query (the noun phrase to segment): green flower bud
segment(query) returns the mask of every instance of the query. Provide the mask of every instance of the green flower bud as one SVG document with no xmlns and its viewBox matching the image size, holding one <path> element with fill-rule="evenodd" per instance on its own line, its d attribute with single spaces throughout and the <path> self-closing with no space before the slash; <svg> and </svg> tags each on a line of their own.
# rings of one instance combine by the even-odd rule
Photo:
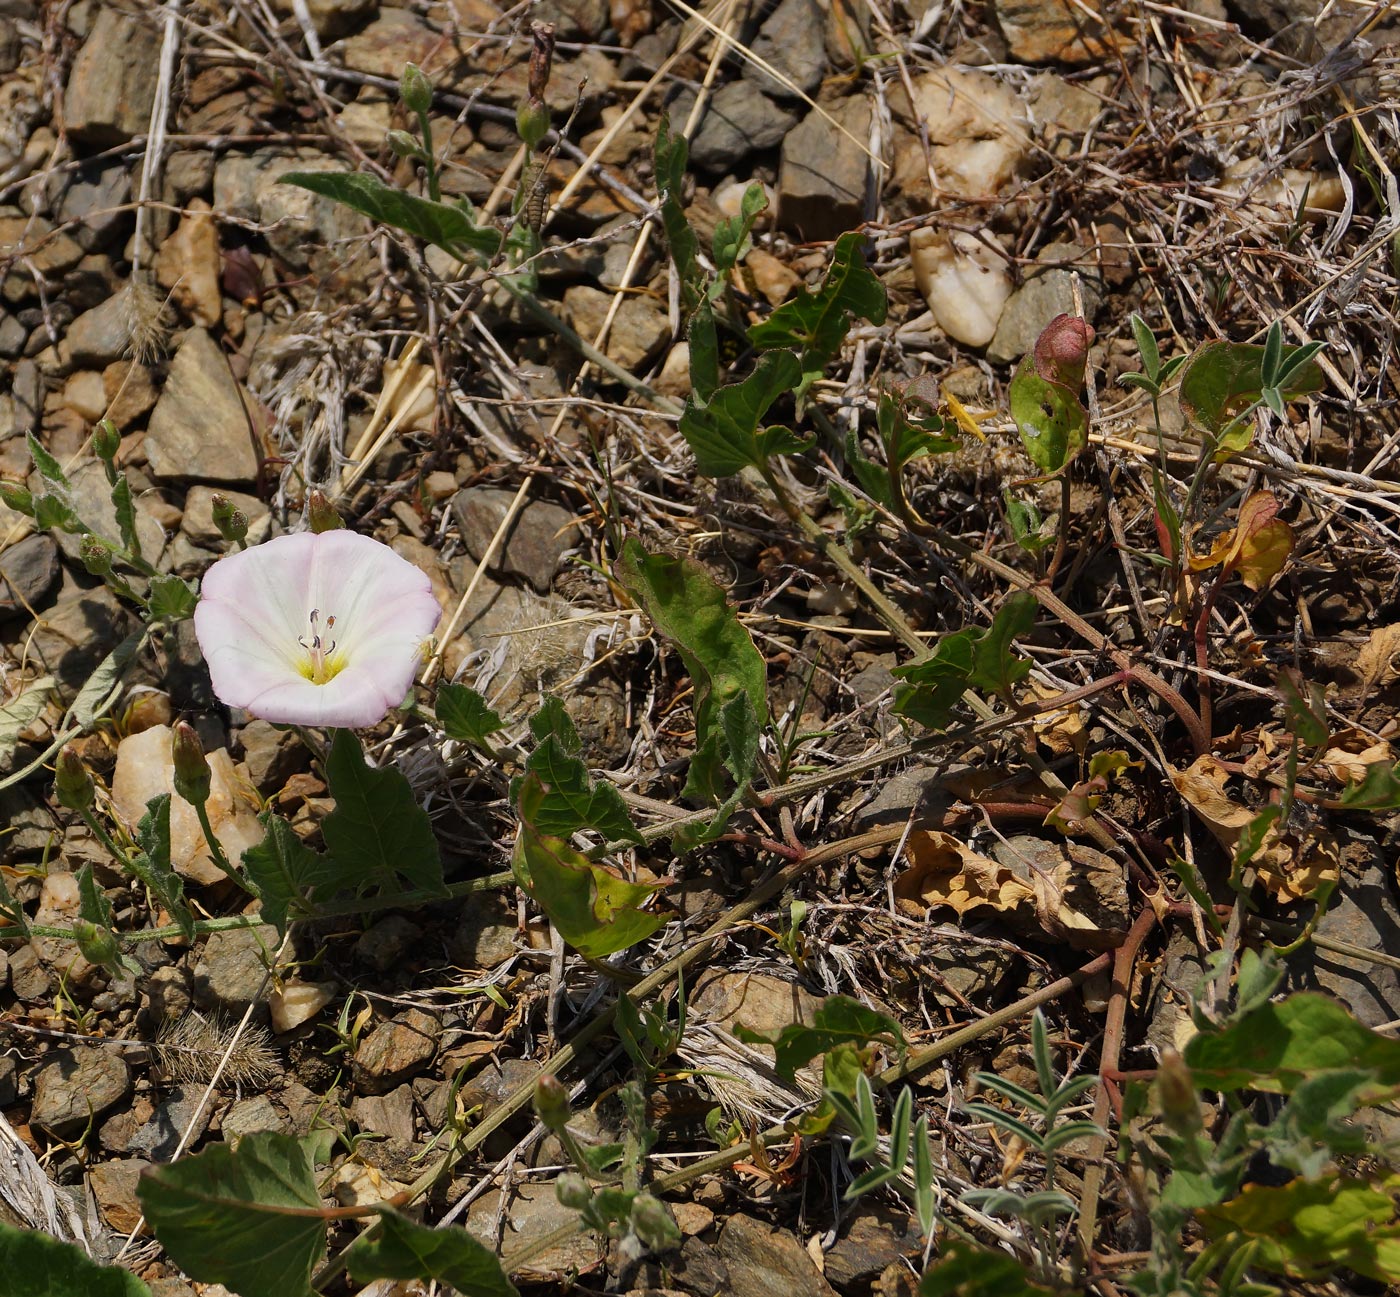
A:
<svg viewBox="0 0 1400 1297">
<path fill-rule="evenodd" d="M 547 107 L 541 100 L 532 99 L 521 103 L 517 111 L 517 131 L 523 142 L 532 150 L 536 149 L 543 140 L 550 127 L 550 117 Z"/>
<path fill-rule="evenodd" d="M 91 775 L 78 753 L 70 745 L 61 748 L 56 762 L 54 792 L 60 806 L 75 811 L 82 811 L 91 807 L 95 799 L 95 786 Z"/>
<path fill-rule="evenodd" d="M 195 731 L 187 722 L 179 721 L 172 731 L 173 784 L 175 792 L 186 801 L 196 806 L 203 805 L 209 797 L 211 784 L 211 773 L 201 744 Z"/>
<path fill-rule="evenodd" d="M 583 1176 L 575 1172 L 565 1172 L 560 1174 L 555 1183 L 557 1198 L 561 1205 L 574 1210 L 584 1210 L 592 1200 L 592 1190 Z"/>
<path fill-rule="evenodd" d="M 108 929 L 100 927 L 87 920 L 78 919 L 74 924 L 73 934 L 82 956 L 91 964 L 112 968 L 120 968 L 120 946 L 114 934 Z"/>
<path fill-rule="evenodd" d="M 35 511 L 33 498 L 30 491 L 18 483 L 0 480 L 0 501 L 10 508 L 33 518 Z"/>
<path fill-rule="evenodd" d="M 414 64 L 410 62 L 405 64 L 400 81 L 400 92 L 402 101 L 408 109 L 416 114 L 426 114 L 431 107 L 433 91 L 432 84 L 425 74 Z"/>
<path fill-rule="evenodd" d="M 641 1192 L 633 1200 L 630 1215 L 632 1227 L 639 1239 L 652 1251 L 664 1251 L 679 1244 L 681 1236 L 680 1231 L 669 1208 L 649 1193 Z"/>
<path fill-rule="evenodd" d="M 248 522 L 245 514 L 233 506 L 232 502 L 222 493 L 215 493 L 211 500 L 213 522 L 226 542 L 237 543 L 245 540 L 248 530 Z"/>
<path fill-rule="evenodd" d="M 400 158 L 422 159 L 423 151 L 417 138 L 408 132 L 400 129 L 393 129 L 387 132 L 386 141 L 393 154 Z"/>
<path fill-rule="evenodd" d="M 1169 1049 L 1162 1056 L 1156 1078 L 1156 1090 L 1164 1118 L 1178 1131 L 1190 1131 L 1199 1127 L 1201 1120 L 1196 1088 L 1191 1072 L 1179 1053 Z"/>
<path fill-rule="evenodd" d="M 113 548 L 110 544 L 94 533 L 89 532 L 84 534 L 80 543 L 79 554 L 80 559 L 87 571 L 94 576 L 104 576 L 111 572 Z"/>
<path fill-rule="evenodd" d="M 92 447 L 95 454 L 101 459 L 109 462 L 113 461 L 120 447 L 121 434 L 111 420 L 103 418 L 95 427 L 92 436 Z"/>
<path fill-rule="evenodd" d="M 307 513 L 311 532 L 318 533 L 344 528 L 344 523 L 339 514 L 325 494 L 318 489 L 313 489 L 308 496 Z"/>
<path fill-rule="evenodd" d="M 568 1089 L 552 1074 L 546 1074 L 537 1079 L 534 1094 L 534 1106 L 537 1117 L 547 1129 L 557 1132 L 565 1127 L 571 1114 Z"/>
</svg>

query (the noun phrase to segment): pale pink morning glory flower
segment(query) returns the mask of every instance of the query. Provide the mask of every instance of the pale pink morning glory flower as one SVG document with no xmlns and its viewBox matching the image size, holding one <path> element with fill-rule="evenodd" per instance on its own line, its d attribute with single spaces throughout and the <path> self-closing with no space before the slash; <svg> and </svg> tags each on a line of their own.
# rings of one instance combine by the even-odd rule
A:
<svg viewBox="0 0 1400 1297">
<path fill-rule="evenodd" d="M 422 659 L 423 648 L 441 613 L 427 576 L 384 544 L 346 529 L 279 537 L 217 561 L 205 574 L 194 619 L 196 634 L 219 700 L 271 722 L 332 727 L 367 727 L 405 700 Z"/>
</svg>

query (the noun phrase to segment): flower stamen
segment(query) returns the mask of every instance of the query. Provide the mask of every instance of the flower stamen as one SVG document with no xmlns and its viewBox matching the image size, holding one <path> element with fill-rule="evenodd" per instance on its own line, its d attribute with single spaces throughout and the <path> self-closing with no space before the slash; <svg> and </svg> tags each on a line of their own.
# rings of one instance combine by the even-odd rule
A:
<svg viewBox="0 0 1400 1297">
<path fill-rule="evenodd" d="M 318 629 L 319 609 L 313 608 L 309 615 L 309 638 L 299 636 L 298 643 L 307 653 L 308 660 L 298 663 L 298 668 L 302 675 L 317 685 L 325 684 L 339 672 L 344 663 L 333 659 L 337 644 L 335 640 L 324 642 Z M 334 629 L 336 617 L 332 614 L 326 620 L 326 631 Z"/>
</svg>

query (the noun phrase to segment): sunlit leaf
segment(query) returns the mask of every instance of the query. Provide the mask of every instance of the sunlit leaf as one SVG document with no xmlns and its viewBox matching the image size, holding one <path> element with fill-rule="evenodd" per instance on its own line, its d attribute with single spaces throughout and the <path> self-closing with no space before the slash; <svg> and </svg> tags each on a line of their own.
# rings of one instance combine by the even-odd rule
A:
<svg viewBox="0 0 1400 1297">
<path fill-rule="evenodd" d="M 1087 443 L 1088 418 L 1077 391 L 1045 378 L 1038 372 L 1033 354 L 1023 359 L 1012 380 L 1009 391 L 1010 411 L 1028 455 L 1038 468 L 1047 473 L 1059 472 Z"/>
<path fill-rule="evenodd" d="M 695 455 L 698 472 L 708 476 L 721 477 L 735 474 L 747 467 L 757 467 L 766 462 L 767 453 L 758 440 L 759 426 L 769 408 L 779 397 L 796 386 L 801 376 L 801 364 L 793 351 L 781 350 L 763 354 L 754 369 L 743 381 L 717 388 L 706 401 L 694 396 L 687 404 L 680 421 L 680 430 Z"/>
<path fill-rule="evenodd" d="M 805 1066 L 820 1054 L 841 1045 L 851 1045 L 860 1051 L 876 1044 L 903 1049 L 904 1041 L 902 1030 L 894 1019 L 844 995 L 827 996 L 814 1012 L 811 1024 L 793 1024 L 776 1031 L 755 1031 L 740 1025 L 735 1028 L 735 1035 L 746 1042 L 772 1045 L 775 1049 L 775 1065 L 780 1075 L 791 1082 L 797 1069 Z"/>
<path fill-rule="evenodd" d="M 440 686 L 435 704 L 435 715 L 446 736 L 451 739 L 479 747 L 485 745 L 491 736 L 504 728 L 504 723 L 479 692 L 467 686 L 453 683 Z"/>
<path fill-rule="evenodd" d="M 361 1284 L 376 1279 L 411 1280 L 436 1280 L 450 1285 L 462 1297 L 515 1297 L 517 1291 L 507 1277 L 498 1256 L 457 1225 L 433 1228 L 416 1223 L 386 1208 L 380 1212 L 378 1231 L 361 1235 L 347 1250 L 345 1258 L 350 1275 Z"/>
</svg>

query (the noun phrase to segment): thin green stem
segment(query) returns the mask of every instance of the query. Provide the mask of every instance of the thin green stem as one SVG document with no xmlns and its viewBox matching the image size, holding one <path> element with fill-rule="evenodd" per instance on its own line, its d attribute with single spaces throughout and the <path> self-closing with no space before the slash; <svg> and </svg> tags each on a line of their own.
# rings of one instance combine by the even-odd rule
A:
<svg viewBox="0 0 1400 1297">
<path fill-rule="evenodd" d="M 123 871 L 129 874 L 133 872 L 131 868 L 129 858 L 99 821 L 89 807 L 79 812 L 82 819 Z"/>
<path fill-rule="evenodd" d="M 212 861 L 226 876 L 250 896 L 257 898 L 258 893 L 235 869 L 229 861 L 225 852 L 214 831 L 208 816 L 206 803 L 202 802 L 192 802 L 210 851 Z"/>
</svg>

